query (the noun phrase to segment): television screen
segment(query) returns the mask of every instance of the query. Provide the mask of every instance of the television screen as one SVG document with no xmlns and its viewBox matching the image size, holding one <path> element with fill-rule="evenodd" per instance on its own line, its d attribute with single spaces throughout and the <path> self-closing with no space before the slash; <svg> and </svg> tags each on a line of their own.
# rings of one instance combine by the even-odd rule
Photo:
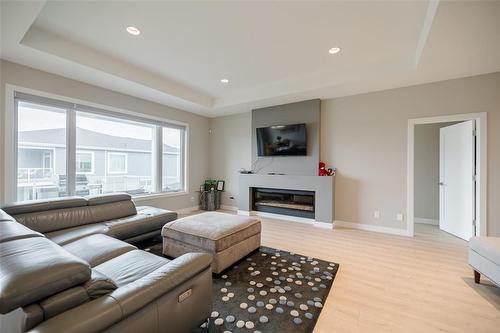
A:
<svg viewBox="0 0 500 333">
<path fill-rule="evenodd" d="M 292 155 L 296 156 L 303 155 L 307 155 L 307 141 L 306 124 L 295 124 L 293 125 L 278 125 L 256 129 L 257 145 L 258 156 L 288 156 Z"/>
</svg>

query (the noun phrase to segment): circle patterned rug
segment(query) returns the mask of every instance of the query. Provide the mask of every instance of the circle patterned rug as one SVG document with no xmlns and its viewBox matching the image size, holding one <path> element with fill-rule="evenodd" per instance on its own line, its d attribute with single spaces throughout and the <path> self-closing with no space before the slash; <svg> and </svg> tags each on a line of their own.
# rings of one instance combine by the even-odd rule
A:
<svg viewBox="0 0 500 333">
<path fill-rule="evenodd" d="M 312 332 L 331 288 L 339 267 L 338 264 L 281 250 L 265 247 L 261 247 L 218 275 L 213 275 L 212 306 L 212 313 L 208 321 L 192 333 L 230 333 L 235 332 L 260 333 L 271 332 L 304 333 Z M 151 240 L 137 246 L 158 255 L 162 255 L 161 240 Z"/>
<path fill-rule="evenodd" d="M 213 310 L 209 322 L 195 332 L 221 333 L 236 332 L 312 332 L 339 268 L 338 264 L 267 247 L 260 247 L 259 249 L 219 275 L 214 277 L 213 286 Z"/>
</svg>

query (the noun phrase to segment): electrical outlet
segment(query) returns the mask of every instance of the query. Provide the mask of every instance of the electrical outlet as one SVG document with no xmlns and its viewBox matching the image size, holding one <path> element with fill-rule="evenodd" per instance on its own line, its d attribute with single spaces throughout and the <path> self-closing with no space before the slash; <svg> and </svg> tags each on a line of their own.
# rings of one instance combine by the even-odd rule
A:
<svg viewBox="0 0 500 333">
<path fill-rule="evenodd" d="M 376 219 L 380 219 L 380 215 L 381 215 L 379 210 L 375 210 L 377 211 L 374 211 L 373 217 Z"/>
<path fill-rule="evenodd" d="M 397 221 L 403 221 L 404 219 L 404 215 L 402 213 L 398 213 L 396 216 Z"/>
<path fill-rule="evenodd" d="M 193 196 L 189 198 L 191 199 L 190 200 L 193 202 L 195 199 Z"/>
</svg>

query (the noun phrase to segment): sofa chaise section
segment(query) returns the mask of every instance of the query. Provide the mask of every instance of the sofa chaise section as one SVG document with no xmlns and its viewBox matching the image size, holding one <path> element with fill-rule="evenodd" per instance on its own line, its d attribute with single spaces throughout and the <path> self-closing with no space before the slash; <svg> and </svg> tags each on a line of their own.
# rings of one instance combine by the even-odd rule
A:
<svg viewBox="0 0 500 333">
<path fill-rule="evenodd" d="M 10 236 L 0 240 L 0 313 L 0 326 L 10 332 L 135 332 L 141 331 L 156 332 L 189 332 L 207 319 L 211 310 L 211 256 L 203 253 L 190 253 L 171 260 L 140 250 L 130 244 L 104 234 L 90 234 L 67 242 L 62 246 L 47 238 L 43 234 L 18 223 L 1 209 L 0 230 L 10 230 Z M 21 214 L 31 214 L 30 210 L 24 209 Z M 19 235 L 13 238 L 18 230 Z"/>
</svg>

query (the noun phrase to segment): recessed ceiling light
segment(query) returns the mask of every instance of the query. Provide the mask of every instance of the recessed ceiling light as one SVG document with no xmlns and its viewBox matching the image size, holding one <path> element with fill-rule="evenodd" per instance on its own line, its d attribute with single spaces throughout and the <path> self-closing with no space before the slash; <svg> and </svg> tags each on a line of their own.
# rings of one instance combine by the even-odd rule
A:
<svg viewBox="0 0 500 333">
<path fill-rule="evenodd" d="M 126 31 L 130 34 L 136 36 L 140 34 L 141 33 L 139 29 L 133 26 L 130 26 L 126 28 Z"/>
<path fill-rule="evenodd" d="M 338 47 L 334 47 L 330 48 L 328 52 L 331 54 L 336 54 L 340 52 L 342 50 Z"/>
<path fill-rule="evenodd" d="M 223 78 L 219 80 L 221 81 L 219 82 L 226 84 L 224 83 L 229 83 L 229 79 Z"/>
</svg>

